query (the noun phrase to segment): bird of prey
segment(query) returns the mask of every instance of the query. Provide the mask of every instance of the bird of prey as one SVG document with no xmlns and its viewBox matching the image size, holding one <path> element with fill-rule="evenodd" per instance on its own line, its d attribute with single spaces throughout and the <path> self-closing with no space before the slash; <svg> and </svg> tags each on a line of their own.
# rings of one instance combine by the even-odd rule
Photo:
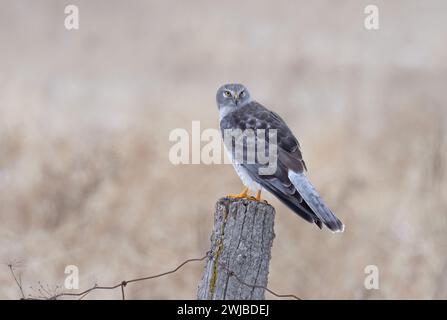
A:
<svg viewBox="0 0 447 320">
<path fill-rule="evenodd" d="M 236 132 L 242 139 L 233 136 L 230 143 L 225 142 L 225 149 L 232 161 L 234 167 L 245 187 L 241 194 L 228 196 L 234 198 L 254 198 L 249 196 L 248 191 L 257 193 L 255 199 L 261 202 L 261 193 L 262 189 L 269 191 L 288 207 L 301 217 L 309 222 L 314 223 L 321 229 L 323 224 L 333 232 L 340 232 L 344 231 L 344 225 L 331 211 L 325 204 L 305 174 L 307 170 L 298 141 L 282 118 L 259 103 L 251 99 L 249 91 L 241 84 L 226 84 L 219 88 L 216 95 L 216 99 L 220 116 L 220 129 L 225 141 L 228 141 L 226 135 L 230 132 Z M 264 136 L 259 135 L 254 136 L 256 148 L 263 142 L 264 149 L 269 150 L 270 144 L 276 142 L 275 157 L 275 171 L 264 174 L 260 174 L 260 168 L 266 166 L 258 161 L 247 161 L 248 150 L 247 146 L 248 132 L 265 132 Z M 242 144 L 243 154 L 242 161 L 236 161 L 237 155 L 237 146 Z M 267 131 L 272 130 L 276 133 L 274 142 L 270 136 L 267 137 Z"/>
</svg>

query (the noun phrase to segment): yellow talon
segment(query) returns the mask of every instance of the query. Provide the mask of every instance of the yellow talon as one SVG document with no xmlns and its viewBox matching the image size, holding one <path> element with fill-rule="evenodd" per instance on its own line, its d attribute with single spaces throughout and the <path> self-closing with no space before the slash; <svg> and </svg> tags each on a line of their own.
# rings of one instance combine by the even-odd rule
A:
<svg viewBox="0 0 447 320">
<path fill-rule="evenodd" d="M 260 190 L 258 190 L 256 196 L 257 197 L 250 197 L 251 200 L 256 200 L 254 201 L 262 202 L 266 204 L 268 204 L 268 202 L 266 200 L 262 199 L 261 198 L 261 193 L 262 189 Z"/>
<path fill-rule="evenodd" d="M 251 200 L 260 202 L 263 201 L 265 202 L 265 200 L 261 200 L 261 190 L 258 190 L 256 196 L 257 197 L 251 196 L 248 198 Z"/>
<path fill-rule="evenodd" d="M 248 187 L 245 187 L 241 193 L 236 195 L 229 195 L 226 197 L 230 198 L 241 199 L 245 198 L 249 199 L 251 197 L 248 194 Z"/>
</svg>

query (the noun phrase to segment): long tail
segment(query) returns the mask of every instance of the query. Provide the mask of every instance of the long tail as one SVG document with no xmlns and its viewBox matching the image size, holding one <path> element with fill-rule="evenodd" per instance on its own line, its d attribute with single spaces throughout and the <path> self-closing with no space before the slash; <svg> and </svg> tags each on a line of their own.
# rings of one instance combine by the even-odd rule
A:
<svg viewBox="0 0 447 320">
<path fill-rule="evenodd" d="M 317 192 L 304 173 L 297 173 L 289 170 L 288 175 L 292 183 L 303 199 L 313 211 L 320 221 L 324 223 L 328 228 L 334 232 L 344 232 L 344 225 L 331 211 L 325 204 Z"/>
</svg>

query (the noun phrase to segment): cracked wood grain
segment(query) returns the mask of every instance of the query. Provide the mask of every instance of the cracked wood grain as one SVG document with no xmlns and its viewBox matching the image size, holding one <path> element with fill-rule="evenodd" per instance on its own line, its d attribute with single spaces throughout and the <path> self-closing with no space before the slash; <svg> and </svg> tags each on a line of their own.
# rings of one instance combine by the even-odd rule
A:
<svg viewBox="0 0 447 320">
<path fill-rule="evenodd" d="M 253 200 L 222 198 L 216 203 L 213 229 L 211 237 L 211 247 L 209 257 L 205 266 L 202 278 L 199 284 L 197 298 L 201 300 L 261 300 L 265 298 L 265 291 L 262 287 L 267 287 L 271 249 L 274 237 L 274 222 L 275 210 L 271 205 Z M 232 272 L 242 281 L 238 281 Z"/>
</svg>

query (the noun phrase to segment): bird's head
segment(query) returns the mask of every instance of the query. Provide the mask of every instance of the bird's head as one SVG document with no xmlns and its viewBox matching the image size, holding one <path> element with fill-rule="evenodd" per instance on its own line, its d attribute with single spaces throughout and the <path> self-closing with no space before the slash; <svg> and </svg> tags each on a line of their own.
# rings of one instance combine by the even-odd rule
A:
<svg viewBox="0 0 447 320">
<path fill-rule="evenodd" d="M 236 108 L 244 105 L 250 101 L 250 94 L 243 84 L 225 84 L 218 89 L 216 96 L 216 100 L 218 107 L 221 112 L 225 109 Z"/>
</svg>

